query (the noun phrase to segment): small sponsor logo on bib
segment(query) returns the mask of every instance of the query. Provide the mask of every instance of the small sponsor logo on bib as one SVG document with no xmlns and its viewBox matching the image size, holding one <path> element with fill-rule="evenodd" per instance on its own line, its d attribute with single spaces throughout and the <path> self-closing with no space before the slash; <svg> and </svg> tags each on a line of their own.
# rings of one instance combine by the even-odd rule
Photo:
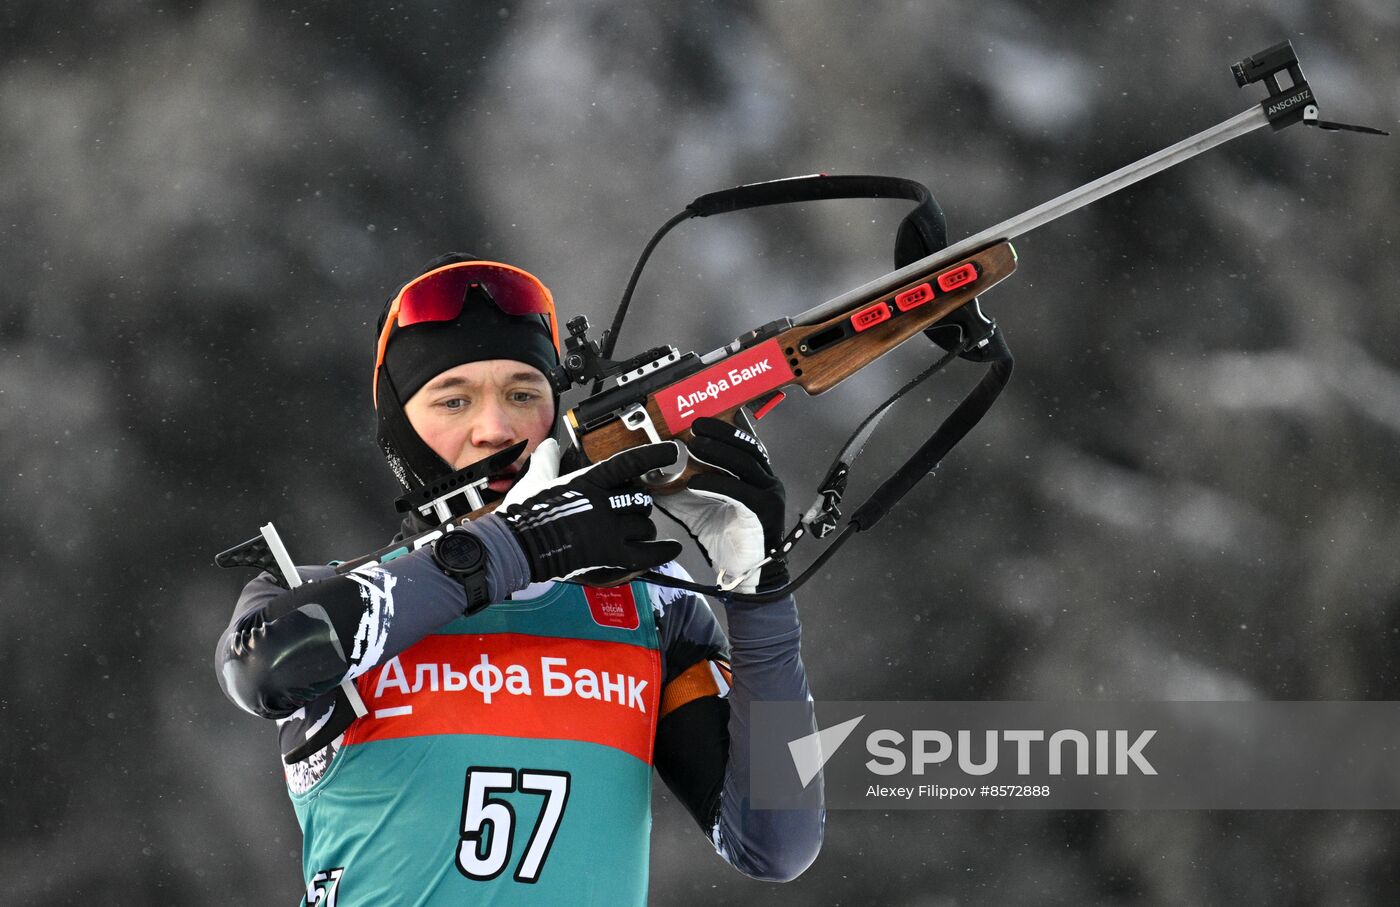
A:
<svg viewBox="0 0 1400 907">
<path fill-rule="evenodd" d="M 600 626 L 631 630 L 637 629 L 639 625 L 639 615 L 630 584 L 616 587 L 604 588 L 585 586 L 584 591 L 593 620 Z"/>
</svg>

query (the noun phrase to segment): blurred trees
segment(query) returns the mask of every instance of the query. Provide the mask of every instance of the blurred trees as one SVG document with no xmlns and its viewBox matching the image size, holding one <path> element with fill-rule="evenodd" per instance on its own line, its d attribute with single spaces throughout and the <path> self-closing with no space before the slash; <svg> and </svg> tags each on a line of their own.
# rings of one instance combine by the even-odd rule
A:
<svg viewBox="0 0 1400 907">
<path fill-rule="evenodd" d="M 1289 36 L 1329 116 L 1394 128 L 1400 101 L 1394 51 L 1400 13 L 1379 0 L 1326 4 L 779 3 L 625 4 L 219 3 L 9 3 L 0 14 L 0 268 L 9 277 L 0 314 L 0 443 L 5 463 L 0 663 L 6 667 L 0 872 L 21 903 L 288 900 L 299 889 L 299 833 L 281 790 L 273 731 L 224 702 L 210 673 L 210 653 L 242 578 L 214 570 L 210 556 L 273 518 L 303 561 L 368 551 L 391 532 L 393 484 L 372 443 L 368 396 L 370 336 L 383 299 L 424 260 L 450 247 L 520 262 L 549 282 L 564 311 L 605 323 L 635 256 L 653 229 L 697 194 L 728 185 L 814 171 L 895 173 L 929 183 L 960 237 L 1221 120 L 1258 99 L 1234 89 L 1227 64 Z M 858 540 L 802 598 L 806 658 L 818 698 L 1395 698 L 1395 668 L 1400 402 L 1395 334 L 1397 142 L 1298 129 L 1247 137 L 1021 240 L 1019 275 L 985 299 L 1018 353 L 1018 373 L 1002 404 L 874 538 Z M 800 882 L 778 889 L 750 884 L 712 858 L 686 816 L 661 796 L 653 858 L 653 900 L 753 900 L 928 903 L 1043 900 L 1360 902 L 1391 891 L 1396 824 L 1387 814 L 833 813 L 824 856 Z M 806 308 L 884 271 L 903 204 L 850 201 L 688 223 L 662 246 L 639 292 L 620 352 L 665 342 L 706 351 L 760 321 Z M 855 418 L 928 359 L 916 343 L 822 400 L 791 400 L 764 423 L 796 507 Z M 965 367 L 883 427 L 853 495 L 907 452 L 974 377 Z"/>
</svg>

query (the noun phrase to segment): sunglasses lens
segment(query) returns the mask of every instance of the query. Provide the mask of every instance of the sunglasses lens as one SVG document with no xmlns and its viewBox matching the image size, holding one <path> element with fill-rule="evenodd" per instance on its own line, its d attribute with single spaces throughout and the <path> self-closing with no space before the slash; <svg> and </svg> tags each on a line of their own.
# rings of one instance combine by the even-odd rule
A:
<svg viewBox="0 0 1400 907">
<path fill-rule="evenodd" d="M 465 299 L 474 284 L 483 288 L 497 307 L 508 315 L 551 315 L 552 307 L 547 292 L 538 282 L 521 272 L 502 267 L 483 264 L 471 264 L 445 268 L 423 277 L 404 290 L 397 318 L 400 327 L 427 322 L 451 321 L 461 314 Z"/>
</svg>

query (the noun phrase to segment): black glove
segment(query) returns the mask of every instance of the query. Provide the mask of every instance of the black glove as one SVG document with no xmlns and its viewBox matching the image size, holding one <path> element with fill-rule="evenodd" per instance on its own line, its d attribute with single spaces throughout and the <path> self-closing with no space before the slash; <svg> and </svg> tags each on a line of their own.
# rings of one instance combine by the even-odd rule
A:
<svg viewBox="0 0 1400 907">
<path fill-rule="evenodd" d="M 518 539 L 529 563 L 533 581 L 576 578 L 594 584 L 618 582 L 632 574 L 660 566 L 678 557 L 683 547 L 676 540 L 656 540 L 656 528 L 651 519 L 652 495 L 638 487 L 636 479 L 649 471 L 676 463 L 679 451 L 674 441 L 631 448 L 581 471 L 563 476 L 531 497 L 499 514 Z"/>
<path fill-rule="evenodd" d="M 714 418 L 700 417 L 690 426 L 695 438 L 686 445 L 692 455 L 707 464 L 725 471 L 700 474 L 689 482 L 689 489 L 722 495 L 748 508 L 757 518 L 762 528 L 764 554 L 774 558 L 764 565 L 759 575 L 757 589 L 762 592 L 784 584 L 789 580 L 785 559 L 778 549 L 785 537 L 786 505 L 784 487 L 772 469 L 765 447 L 758 438 L 746 431 Z"/>
</svg>

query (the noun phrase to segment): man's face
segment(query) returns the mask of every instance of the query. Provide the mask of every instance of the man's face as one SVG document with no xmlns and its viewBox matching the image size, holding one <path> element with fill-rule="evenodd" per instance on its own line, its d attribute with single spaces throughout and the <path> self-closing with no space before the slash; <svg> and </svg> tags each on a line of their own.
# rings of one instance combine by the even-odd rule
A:
<svg viewBox="0 0 1400 907">
<path fill-rule="evenodd" d="M 460 469 L 524 440 L 528 442 L 522 457 L 511 467 L 509 475 L 489 481 L 488 488 L 502 494 L 515 483 L 521 463 L 551 432 L 554 419 L 552 390 L 547 379 L 537 368 L 514 360 L 497 359 L 462 364 L 437 375 L 410 398 L 403 407 L 410 424 L 422 440 L 455 470 Z"/>
</svg>

